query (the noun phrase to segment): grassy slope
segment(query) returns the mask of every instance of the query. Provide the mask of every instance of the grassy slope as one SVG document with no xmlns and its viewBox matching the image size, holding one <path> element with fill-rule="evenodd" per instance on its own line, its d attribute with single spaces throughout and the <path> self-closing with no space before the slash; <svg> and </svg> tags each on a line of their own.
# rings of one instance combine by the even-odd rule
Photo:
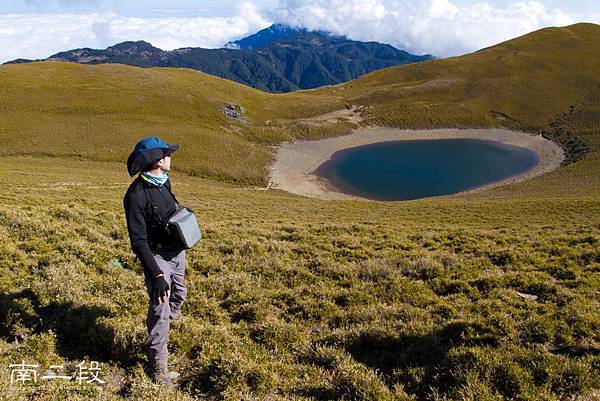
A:
<svg viewBox="0 0 600 401">
<path fill-rule="evenodd" d="M 146 296 L 138 265 L 129 249 L 120 200 L 129 182 L 122 164 L 132 144 L 145 132 L 156 132 L 185 146 L 174 161 L 174 191 L 198 212 L 206 234 L 201 245 L 188 252 L 188 297 L 182 322 L 172 333 L 172 353 L 184 376 L 181 388 L 163 399 L 191 399 L 193 394 L 214 399 L 355 399 L 592 400 L 600 387 L 600 317 L 597 293 L 600 289 L 599 104 L 592 92 L 599 58 L 585 49 L 597 43 L 598 26 L 580 25 L 571 28 L 544 30 L 469 56 L 382 71 L 340 86 L 286 95 L 269 95 L 227 82 L 184 70 L 54 64 L 0 67 L 0 135 L 3 142 L 0 176 L 5 188 L 0 197 L 0 374 L 9 377 L 8 364 L 21 360 L 74 365 L 83 359 L 102 360 L 108 391 L 65 385 L 18 389 L 1 380 L 0 393 L 15 399 L 36 392 L 37 398 L 50 400 L 69 390 L 71 399 L 156 398 L 161 391 L 151 386 L 141 368 Z M 500 123 L 489 110 L 506 114 L 504 124 L 524 129 L 548 129 L 555 119 L 569 136 L 579 136 L 591 149 L 583 160 L 531 181 L 463 197 L 444 197 L 406 202 L 330 202 L 306 199 L 275 191 L 260 191 L 183 174 L 189 172 L 230 181 L 260 183 L 269 157 L 268 145 L 295 136 L 316 137 L 344 132 L 348 126 L 307 129 L 290 120 L 340 108 L 345 102 L 369 104 L 370 121 L 397 126 L 492 126 Z M 510 77 L 512 69 L 490 61 L 510 52 L 511 46 L 558 62 L 541 62 L 544 73 L 517 55 L 512 61 L 522 72 Z M 241 103 L 256 124 L 238 130 L 217 111 L 220 101 Z M 406 90 L 410 84 L 457 77 L 466 80 L 457 87 L 432 86 Z M 538 295 L 537 301 L 521 300 L 516 291 Z M 569 46 L 555 47 L 562 41 L 571 41 Z"/>
<path fill-rule="evenodd" d="M 169 141 L 183 144 L 179 156 L 183 170 L 190 174 L 246 182 L 256 182 L 265 176 L 265 167 L 270 159 L 268 148 L 248 141 L 249 130 L 223 115 L 219 109 L 227 102 L 236 103 L 247 109 L 247 118 L 254 122 L 260 122 L 273 117 L 294 115 L 281 113 L 279 102 L 287 102 L 287 95 L 275 96 L 235 83 L 191 70 L 163 68 L 146 69 L 117 65 L 92 66 L 69 63 L 46 62 L 27 65 L 9 65 L 0 67 L 0 80 L 2 87 L 0 98 L 0 138 L 4 144 L 1 153 L 81 157 L 87 159 L 119 161 L 125 159 L 138 139 L 147 135 L 160 135 Z M 319 113 L 329 102 L 327 97 L 315 98 L 301 94 L 293 99 L 300 116 Z"/>
<path fill-rule="evenodd" d="M 133 144 L 141 135 L 158 134 L 183 145 L 179 155 L 182 171 L 193 175 L 261 185 L 266 183 L 266 168 L 271 156 L 269 145 L 296 138 L 314 138 L 347 132 L 351 127 L 347 124 L 310 128 L 294 122 L 295 118 L 317 115 L 352 104 L 368 105 L 367 123 L 409 128 L 485 126 L 507 126 L 520 129 L 553 131 L 549 126 L 561 113 L 569 112 L 569 106 L 579 107 L 600 90 L 599 26 L 590 24 L 581 24 L 566 28 L 550 28 L 465 56 L 385 69 L 344 84 L 323 89 L 286 94 L 268 94 L 234 83 L 186 69 L 157 68 L 146 69 L 115 65 L 92 66 L 66 63 L 40 63 L 0 66 L 0 138 L 3 142 L 2 154 L 39 154 L 82 157 L 98 160 L 123 161 Z M 219 110 L 224 102 L 238 103 L 244 107 L 252 124 L 244 126 L 225 117 Z M 599 150 L 598 139 L 592 135 L 581 139 Z M 591 113 L 597 114 L 598 100 L 593 99 Z"/>
<path fill-rule="evenodd" d="M 535 32 L 468 55 L 418 64 L 411 68 L 390 68 L 378 71 L 356 81 L 342 85 L 334 90 L 344 90 L 347 100 L 352 103 L 360 103 L 372 107 L 372 121 L 380 124 L 417 127 L 446 125 L 467 126 L 488 126 L 498 124 L 490 111 L 501 112 L 513 119 L 513 123 L 520 128 L 543 128 L 558 114 L 566 111 L 569 105 L 576 105 L 591 94 L 597 92 L 600 84 L 598 73 L 600 67 L 598 39 L 600 35 L 600 26 L 590 24 L 580 24 L 566 28 L 550 28 Z M 438 82 L 420 88 L 416 85 L 427 82 Z"/>
<path fill-rule="evenodd" d="M 600 318 L 596 296 L 600 285 L 600 203 L 595 199 L 453 199 L 387 203 L 315 201 L 275 192 L 245 190 L 178 174 L 173 178 L 178 195 L 197 210 L 205 231 L 205 239 L 187 255 L 189 296 L 181 323 L 172 333 L 173 360 L 183 372 L 183 386 L 170 400 L 203 394 L 213 399 L 292 399 L 312 396 L 318 399 L 411 399 L 435 398 L 435 393 L 452 399 L 497 400 L 517 396 L 521 399 L 555 400 L 590 392 L 599 385 Z M 151 397 L 157 393 L 141 370 L 146 297 L 139 267 L 129 249 L 120 202 L 129 180 L 117 171 L 121 164 L 68 161 L 57 164 L 54 158 L 7 157 L 0 162 L 0 177 L 8 189 L 0 194 L 0 259 L 4 269 L 0 309 L 3 322 L 1 347 L 2 375 L 8 377 L 7 365 L 20 358 L 45 364 L 60 362 L 72 366 L 82 359 L 103 361 L 103 376 L 110 382 L 105 396 Z M 42 400 L 68 388 L 37 388 Z M 0 392 L 13 395 L 29 393 L 4 384 Z M 537 302 L 520 299 L 516 291 L 538 295 Z M 83 390 L 71 386 L 72 395 L 87 399 Z M 98 180 L 98 169 L 106 173 Z"/>
</svg>

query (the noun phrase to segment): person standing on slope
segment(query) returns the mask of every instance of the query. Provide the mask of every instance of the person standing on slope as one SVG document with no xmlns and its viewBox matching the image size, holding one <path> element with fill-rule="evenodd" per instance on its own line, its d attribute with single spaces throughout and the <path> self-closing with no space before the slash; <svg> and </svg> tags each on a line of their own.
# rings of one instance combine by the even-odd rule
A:
<svg viewBox="0 0 600 401">
<path fill-rule="evenodd" d="M 170 385 L 180 374 L 168 369 L 168 339 L 171 320 L 178 320 L 181 315 L 181 307 L 187 292 L 184 282 L 184 274 L 186 265 L 185 248 L 171 237 L 163 228 L 168 218 L 176 209 L 176 200 L 172 194 L 169 175 L 171 160 L 170 154 L 180 147 L 176 144 L 168 144 L 157 137 L 147 137 L 138 142 L 127 160 L 127 166 L 130 177 L 138 173 L 138 177 L 131 183 L 123 199 L 128 231 L 132 249 L 142 264 L 145 278 L 145 284 L 149 298 L 147 321 L 148 336 L 145 344 L 145 348 L 153 375 L 154 382 Z"/>
</svg>

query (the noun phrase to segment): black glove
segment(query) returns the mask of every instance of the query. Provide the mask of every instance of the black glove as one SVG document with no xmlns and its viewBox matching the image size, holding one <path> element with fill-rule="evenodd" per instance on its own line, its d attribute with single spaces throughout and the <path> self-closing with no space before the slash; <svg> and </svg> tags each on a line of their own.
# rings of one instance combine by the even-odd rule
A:
<svg viewBox="0 0 600 401">
<path fill-rule="evenodd" d="M 168 284 L 162 275 L 161 276 L 155 277 L 153 287 L 153 293 L 152 291 L 154 301 L 160 304 L 160 303 L 164 302 L 162 298 L 167 296 L 167 292 L 170 289 Z"/>
</svg>

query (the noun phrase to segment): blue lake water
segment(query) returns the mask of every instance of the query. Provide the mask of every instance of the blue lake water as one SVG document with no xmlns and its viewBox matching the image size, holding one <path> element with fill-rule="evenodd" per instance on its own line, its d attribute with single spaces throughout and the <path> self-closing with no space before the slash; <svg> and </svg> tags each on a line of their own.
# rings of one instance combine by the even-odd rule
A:
<svg viewBox="0 0 600 401">
<path fill-rule="evenodd" d="M 332 186 L 342 192 L 376 200 L 407 200 L 439 195 L 452 194 L 481 186 L 523 173 L 533 168 L 539 161 L 538 155 L 530 149 L 493 141 L 463 138 L 451 139 L 391 141 L 341 150 L 333 154 L 330 160 L 322 164 L 314 173 L 328 181 Z"/>
</svg>

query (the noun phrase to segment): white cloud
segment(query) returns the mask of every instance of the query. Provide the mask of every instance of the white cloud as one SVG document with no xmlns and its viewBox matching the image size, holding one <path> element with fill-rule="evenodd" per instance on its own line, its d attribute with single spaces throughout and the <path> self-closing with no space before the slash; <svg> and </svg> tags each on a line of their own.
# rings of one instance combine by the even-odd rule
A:
<svg viewBox="0 0 600 401">
<path fill-rule="evenodd" d="M 239 4 L 237 14 L 232 17 L 190 17 L 146 18 L 127 17 L 113 12 L 81 13 L 73 14 L 8 14 L 0 15 L 0 63 L 19 58 L 27 58 L 31 59 L 44 58 L 61 51 L 82 47 L 103 48 L 127 40 L 144 40 L 164 50 L 170 50 L 183 47 L 198 47 L 213 48 L 220 47 L 226 42 L 253 33 L 270 25 L 263 17 L 252 2 L 244 1 Z"/>
<path fill-rule="evenodd" d="M 574 18 L 557 8 L 550 8 L 538 1 L 515 1 L 500 5 L 484 2 L 460 5 L 448 0 L 281 0 L 279 8 L 273 12 L 273 18 L 292 25 L 300 25 L 312 29 L 324 29 L 357 40 L 372 40 L 391 44 L 397 47 L 418 54 L 428 53 L 443 57 L 471 52 L 546 26 L 562 26 L 574 23 Z"/>
<path fill-rule="evenodd" d="M 73 6 L 100 5 L 99 11 L 22 14 L 0 14 L 0 62 L 21 58 L 44 58 L 57 52 L 82 47 L 103 48 L 127 40 L 145 40 L 165 50 L 183 47 L 199 47 L 214 48 L 267 27 L 273 21 L 345 35 L 352 39 L 387 43 L 416 54 L 428 53 L 443 57 L 471 52 L 546 26 L 562 26 L 583 20 L 580 16 L 556 7 L 549 7 L 540 1 L 526 0 L 504 0 L 500 3 L 494 0 L 467 3 L 462 0 L 280 0 L 279 7 L 265 15 L 260 12 L 255 2 L 248 0 L 240 2 L 235 15 L 230 17 L 192 17 L 166 16 L 152 12 L 153 17 L 132 17 L 121 14 L 122 1 L 116 0 L 51 0 L 47 3 L 37 0 L 27 0 L 32 3 L 59 5 L 69 3 Z M 588 21 L 599 20 L 598 14 L 588 14 Z"/>
</svg>

